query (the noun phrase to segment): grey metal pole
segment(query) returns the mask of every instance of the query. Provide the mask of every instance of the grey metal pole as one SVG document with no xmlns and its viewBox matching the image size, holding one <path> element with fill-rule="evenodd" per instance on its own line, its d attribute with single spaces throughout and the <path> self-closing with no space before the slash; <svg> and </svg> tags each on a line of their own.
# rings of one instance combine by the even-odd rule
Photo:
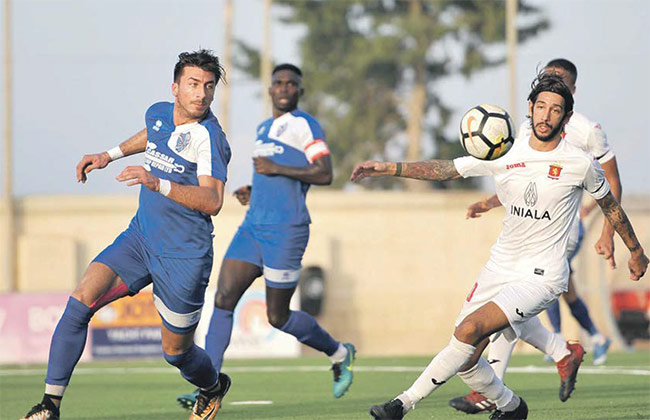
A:
<svg viewBox="0 0 650 420">
<path fill-rule="evenodd" d="M 271 12 L 272 0 L 263 0 L 264 4 L 263 21 L 263 39 L 261 55 L 260 72 L 261 73 L 263 108 L 264 116 L 270 116 L 271 112 L 271 105 L 270 98 L 268 94 L 268 88 L 271 84 L 271 73 L 272 69 L 271 58 Z"/>
<path fill-rule="evenodd" d="M 233 68 L 232 65 L 232 31 L 233 9 L 233 4 L 232 0 L 225 0 L 224 9 L 223 11 L 224 15 L 225 30 L 224 39 L 224 48 L 222 57 L 222 63 L 228 75 L 230 75 Z M 220 123 L 225 133 L 229 135 L 230 111 L 230 84 L 223 84 L 220 89 L 220 103 L 219 107 L 220 115 Z"/>
<path fill-rule="evenodd" d="M 5 260 L 5 287 L 12 291 L 16 291 L 18 287 L 16 272 L 16 247 L 14 221 L 13 189 L 12 174 L 13 169 L 12 160 L 12 86 L 11 81 L 12 77 L 11 68 L 11 7 L 10 0 L 5 0 L 4 18 L 5 77 L 4 81 L 5 87 L 5 119 L 4 142 L 3 176 L 4 178 L 3 189 L 4 203 L 6 211 L 5 242 L 6 249 Z"/>
<path fill-rule="evenodd" d="M 509 100 L 509 112 L 517 128 L 519 122 L 517 115 L 517 90 L 516 85 L 517 79 L 516 66 L 516 62 L 518 38 L 516 22 L 516 19 L 518 11 L 518 5 L 517 0 L 506 0 L 506 31 L 507 57 L 509 72 L 509 91 L 510 95 Z"/>
</svg>

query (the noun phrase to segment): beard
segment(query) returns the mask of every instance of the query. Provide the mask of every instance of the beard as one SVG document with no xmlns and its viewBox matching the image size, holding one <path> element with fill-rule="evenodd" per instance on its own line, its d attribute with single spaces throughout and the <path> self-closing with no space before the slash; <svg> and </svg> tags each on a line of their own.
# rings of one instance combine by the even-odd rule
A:
<svg viewBox="0 0 650 420">
<path fill-rule="evenodd" d="M 547 142 L 553 140 L 555 137 L 562 129 L 563 128 L 561 123 L 558 123 L 558 125 L 554 127 L 550 127 L 549 125 L 542 123 L 537 124 L 539 125 L 543 124 L 551 128 L 550 132 L 545 136 L 539 134 L 536 128 L 536 125 L 533 125 L 532 128 L 534 134 L 537 139 L 543 142 Z"/>
</svg>

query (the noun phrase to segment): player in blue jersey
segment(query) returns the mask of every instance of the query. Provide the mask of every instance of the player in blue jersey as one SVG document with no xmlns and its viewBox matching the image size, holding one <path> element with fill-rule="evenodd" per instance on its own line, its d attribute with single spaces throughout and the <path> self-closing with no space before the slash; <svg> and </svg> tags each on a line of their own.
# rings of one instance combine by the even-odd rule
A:
<svg viewBox="0 0 650 420">
<path fill-rule="evenodd" d="M 182 377 L 201 389 L 189 419 L 194 420 L 212 420 L 231 381 L 226 375 L 218 375 L 205 351 L 195 345 L 193 340 L 212 266 L 212 217 L 221 210 L 228 163 L 231 153 L 225 135 L 210 109 L 217 83 L 222 79 L 223 70 L 217 57 L 206 49 L 191 53 L 181 53 L 175 67 L 172 88 L 174 103 L 163 102 L 152 105 L 146 112 L 146 128 L 107 152 L 84 156 L 77 167 L 77 180 L 84 183 L 88 173 L 95 169 L 101 169 L 120 157 L 144 152 L 144 165 L 126 167 L 116 179 L 131 186 L 140 184 L 139 207 L 128 228 L 91 262 L 80 283 L 71 296 L 52 338 L 43 400 L 29 411 L 23 420 L 46 420 L 59 419 L 59 408 L 73 371 L 84 349 L 89 321 L 96 311 L 113 300 L 137 293 L 144 287 L 152 283 L 154 303 L 162 319 L 162 348 L 165 360 L 180 370 Z"/>
<path fill-rule="evenodd" d="M 336 341 L 307 312 L 290 310 L 289 303 L 299 281 L 301 262 L 309 237 L 310 216 L 305 203 L 306 194 L 311 184 L 328 186 L 332 179 L 332 168 L 329 151 L 322 128 L 312 116 L 297 108 L 300 97 L 303 93 L 301 70 L 292 64 L 283 64 L 275 67 L 272 73 L 272 84 L 269 90 L 273 106 L 273 117 L 259 124 L 253 161 L 254 171 L 252 187 L 242 187 L 234 193 L 243 205 L 250 203 L 249 210 L 226 252 L 220 271 L 214 309 L 206 339 L 206 349 L 217 371 L 221 370 L 224 353 L 229 344 L 233 325 L 233 311 L 243 294 L 257 277 L 264 276 L 266 285 L 267 317 L 272 326 L 295 337 L 301 342 L 328 355 L 333 363 L 334 385 L 334 397 L 341 397 L 352 383 L 352 371 L 355 349 L 353 345 Z M 178 396 L 178 401 L 185 407 L 192 406 L 196 393 Z"/>
</svg>

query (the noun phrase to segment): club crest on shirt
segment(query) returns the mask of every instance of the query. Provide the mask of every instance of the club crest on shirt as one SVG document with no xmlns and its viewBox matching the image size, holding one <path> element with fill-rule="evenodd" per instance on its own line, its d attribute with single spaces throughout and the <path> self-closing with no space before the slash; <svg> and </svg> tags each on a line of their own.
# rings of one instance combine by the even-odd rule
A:
<svg viewBox="0 0 650 420">
<path fill-rule="evenodd" d="M 286 123 L 278 127 L 277 131 L 276 132 L 276 137 L 279 137 L 286 131 L 288 124 Z"/>
<path fill-rule="evenodd" d="M 191 137 L 191 133 L 190 132 L 186 132 L 180 134 L 177 139 L 175 147 L 175 152 L 180 153 L 189 145 Z"/>
<path fill-rule="evenodd" d="M 549 167 L 548 177 L 552 179 L 559 179 L 563 167 L 558 164 L 551 164 Z"/>
</svg>

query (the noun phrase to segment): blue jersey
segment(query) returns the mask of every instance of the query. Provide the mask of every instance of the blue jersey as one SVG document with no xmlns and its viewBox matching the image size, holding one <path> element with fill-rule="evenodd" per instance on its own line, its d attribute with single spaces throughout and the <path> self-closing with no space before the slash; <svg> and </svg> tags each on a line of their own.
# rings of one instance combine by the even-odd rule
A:
<svg viewBox="0 0 650 420">
<path fill-rule="evenodd" d="M 267 157 L 279 165 L 297 167 L 303 167 L 312 163 L 317 159 L 330 153 L 321 127 L 313 117 L 305 112 L 297 109 L 289 113 L 285 113 L 276 119 L 269 119 L 258 125 L 254 156 Z M 255 224 L 277 224 L 292 225 L 307 224 L 311 222 L 305 200 L 310 184 L 284 176 L 270 176 L 254 172 L 253 176 L 250 206 L 244 222 Z"/>
<path fill-rule="evenodd" d="M 174 103 L 161 102 L 153 105 L 148 109 L 145 115 L 148 141 L 145 153 L 144 167 L 157 177 L 182 185 L 198 186 L 198 176 L 207 175 L 226 183 L 227 165 L 231 156 L 231 151 L 225 136 L 215 116 L 209 111 L 206 117 L 198 122 L 175 126 L 173 120 Z M 138 211 L 131 222 L 131 227 L 138 229 L 142 234 L 146 244 L 155 255 L 162 257 L 185 258 L 197 258 L 203 256 L 212 249 L 212 234 L 213 227 L 210 215 L 186 207 L 158 193 L 141 186 Z"/>
</svg>

